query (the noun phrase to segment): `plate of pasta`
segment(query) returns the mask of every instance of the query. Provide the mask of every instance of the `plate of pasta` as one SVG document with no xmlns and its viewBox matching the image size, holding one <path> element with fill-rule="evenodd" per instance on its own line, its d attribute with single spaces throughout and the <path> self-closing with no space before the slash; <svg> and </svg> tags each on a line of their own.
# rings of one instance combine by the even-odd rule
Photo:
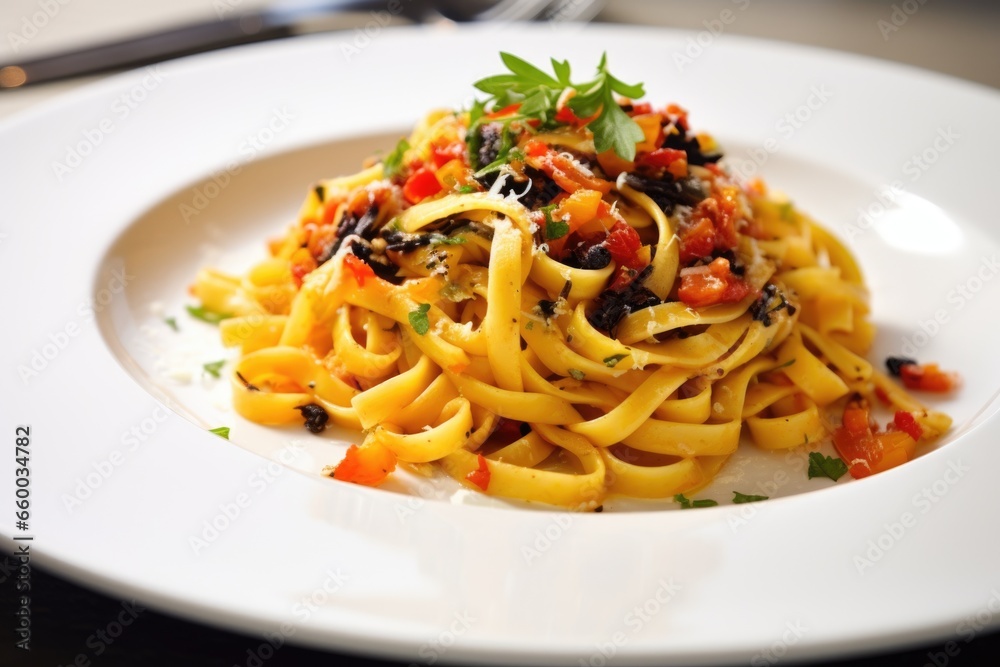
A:
<svg viewBox="0 0 1000 667">
<path fill-rule="evenodd" d="M 114 100 L 144 82 L 142 73 L 118 77 L 0 129 L 10 139 L 75 118 L 46 140 L 47 173 L 15 196 L 14 211 L 35 221 L 11 266 L 41 266 L 41 251 L 90 286 L 64 288 L 42 275 L 38 292 L 62 319 L 27 323 L 15 336 L 15 407 L 54 443 L 38 460 L 38 558 L 90 583 L 200 619 L 309 644 L 436 662 L 532 660 L 563 664 L 752 661 L 858 652 L 962 632 L 959 623 L 988 606 L 999 542 L 976 525 L 975 512 L 992 501 L 1000 359 L 988 354 L 1000 240 L 990 222 L 989 172 L 979 147 L 1000 103 L 995 93 L 934 75 L 809 49 L 723 39 L 689 69 L 664 67 L 684 35 L 632 29 L 502 26 L 445 32 L 437 28 L 392 31 L 355 55 L 343 34 L 258 46 L 165 65 L 146 101 L 93 141 Z M 53 195 L 88 204 L 81 224 L 28 207 Z M 781 67 L 783 84 L 764 88 L 759 72 Z M 65 413 L 56 425 L 45 410 L 54 396 Z M 185 129 L 181 141 L 162 134 L 167 126 Z M 926 103 L 928 87 L 950 104 Z M 268 572 L 276 549 L 286 566 Z"/>
</svg>

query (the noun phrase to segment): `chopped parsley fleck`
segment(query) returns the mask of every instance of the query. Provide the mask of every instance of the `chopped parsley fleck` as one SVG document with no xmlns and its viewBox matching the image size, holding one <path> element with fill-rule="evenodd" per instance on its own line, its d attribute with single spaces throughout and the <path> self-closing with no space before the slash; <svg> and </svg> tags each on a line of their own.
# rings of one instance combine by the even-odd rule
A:
<svg viewBox="0 0 1000 667">
<path fill-rule="evenodd" d="M 203 366 L 204 371 L 209 374 L 216 378 L 221 378 L 220 372 L 225 364 L 225 360 L 220 360 L 213 362 L 205 363 Z"/>
<path fill-rule="evenodd" d="M 675 502 L 679 503 L 682 509 L 698 508 L 705 507 L 710 507 L 718 505 L 717 501 L 710 499 L 689 500 L 684 494 L 676 494 L 673 498 Z"/>
<path fill-rule="evenodd" d="M 781 219 L 785 221 L 793 221 L 794 207 L 792 202 L 788 201 L 783 203 L 778 206 L 778 211 Z"/>
<path fill-rule="evenodd" d="M 228 440 L 230 433 L 230 427 L 225 426 L 210 429 L 210 432 L 223 438 Z"/>
<path fill-rule="evenodd" d="M 617 354 L 609 356 L 603 359 L 603 363 L 608 367 L 615 367 L 620 361 L 628 356 L 627 354 Z"/>
<path fill-rule="evenodd" d="M 385 178 L 391 178 L 397 175 L 401 171 L 403 164 L 403 157 L 406 151 L 410 149 L 410 145 L 406 139 L 401 139 L 395 148 L 383 161 L 383 170 Z"/>
<path fill-rule="evenodd" d="M 164 319 L 164 323 L 177 333 L 179 331 L 179 327 L 175 317 L 170 316 Z"/>
<path fill-rule="evenodd" d="M 552 211 L 557 207 L 554 205 L 549 205 L 539 209 L 544 213 L 545 219 L 545 239 L 552 240 L 560 238 L 569 233 L 569 224 L 564 221 L 552 219 Z"/>
<path fill-rule="evenodd" d="M 788 367 L 792 365 L 796 362 L 796 358 L 793 358 L 788 361 L 775 368 L 774 370 L 777 370 L 782 369 Z"/>
<path fill-rule="evenodd" d="M 462 186 L 458 188 L 457 192 L 461 194 L 468 194 L 477 192 L 479 190 L 476 186 L 469 184 Z"/>
<path fill-rule="evenodd" d="M 430 309 L 430 304 L 424 303 L 419 306 L 416 310 L 409 312 L 408 317 L 410 325 L 418 335 L 425 335 L 429 330 L 430 326 L 427 314 Z"/>
<path fill-rule="evenodd" d="M 530 320 L 526 323 L 525 328 L 528 330 L 533 330 L 534 326 L 534 320 Z"/>
<path fill-rule="evenodd" d="M 734 490 L 733 504 L 741 504 L 766 500 L 770 497 L 762 495 L 754 495 L 744 494 Z"/>
<path fill-rule="evenodd" d="M 217 324 L 223 320 L 234 316 L 229 313 L 221 313 L 207 309 L 203 306 L 193 306 L 189 305 L 185 308 L 191 316 L 210 324 Z"/>
<path fill-rule="evenodd" d="M 569 375 L 574 379 L 579 381 L 583 381 L 586 377 L 584 372 L 574 368 L 570 368 L 568 371 Z"/>
<path fill-rule="evenodd" d="M 823 455 L 818 452 L 811 452 L 809 456 L 808 478 L 811 479 L 817 477 L 826 477 L 836 481 L 848 471 L 848 468 L 842 459 Z"/>
<path fill-rule="evenodd" d="M 451 237 L 440 234 L 433 234 L 431 240 L 431 245 L 460 245 L 466 243 L 466 238 L 461 235 Z"/>
</svg>

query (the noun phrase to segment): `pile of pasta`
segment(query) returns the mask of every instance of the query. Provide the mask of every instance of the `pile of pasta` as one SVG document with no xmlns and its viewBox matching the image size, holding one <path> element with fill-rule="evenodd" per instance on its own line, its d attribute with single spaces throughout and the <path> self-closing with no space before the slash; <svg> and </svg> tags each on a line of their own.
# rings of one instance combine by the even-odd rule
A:
<svg viewBox="0 0 1000 667">
<path fill-rule="evenodd" d="M 865 284 L 853 256 L 835 237 L 759 181 L 738 184 L 720 164 L 712 138 L 690 133 L 685 112 L 674 105 L 663 110 L 621 102 L 645 133 L 634 160 L 596 151 L 588 128 L 570 123 L 548 130 L 488 117 L 472 121 L 468 111 L 434 111 L 387 157 L 371 159 L 362 172 L 316 184 L 284 237 L 270 242 L 270 256 L 240 277 L 204 268 L 193 289 L 206 309 L 222 314 L 221 338 L 242 351 L 231 375 L 235 410 L 261 425 L 304 424 L 319 432 L 328 423 L 364 433 L 330 475 L 348 481 L 377 486 L 399 466 L 430 476 L 442 471 L 469 488 L 502 497 L 583 510 L 599 508 L 609 494 L 663 499 L 707 485 L 745 438 L 764 450 L 786 450 L 831 437 L 848 402 L 866 400 L 914 414 L 924 443 L 949 428 L 948 416 L 927 409 L 865 359 L 874 335 Z"/>
</svg>

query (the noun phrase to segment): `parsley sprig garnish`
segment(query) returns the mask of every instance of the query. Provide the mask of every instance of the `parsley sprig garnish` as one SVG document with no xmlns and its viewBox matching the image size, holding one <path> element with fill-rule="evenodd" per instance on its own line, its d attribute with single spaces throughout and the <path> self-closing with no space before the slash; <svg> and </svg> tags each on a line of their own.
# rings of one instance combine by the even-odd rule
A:
<svg viewBox="0 0 1000 667">
<path fill-rule="evenodd" d="M 628 84 L 610 74 L 607 67 L 607 54 L 602 54 L 595 78 L 582 83 L 572 83 L 569 61 L 551 60 L 554 76 L 509 53 L 501 52 L 501 59 L 510 72 L 483 78 L 473 85 L 490 96 L 485 102 L 473 106 L 472 123 L 481 122 L 483 110 L 497 111 L 516 103 L 521 105 L 509 119 L 538 119 L 544 127 L 554 124 L 558 101 L 568 88 L 576 93 L 566 104 L 580 119 L 590 119 L 585 125 L 593 132 L 596 151 L 602 152 L 612 149 L 620 158 L 631 161 L 636 155 L 636 144 L 643 140 L 644 135 L 639 125 L 616 103 L 615 94 L 633 99 L 645 96 L 643 84 Z"/>
</svg>

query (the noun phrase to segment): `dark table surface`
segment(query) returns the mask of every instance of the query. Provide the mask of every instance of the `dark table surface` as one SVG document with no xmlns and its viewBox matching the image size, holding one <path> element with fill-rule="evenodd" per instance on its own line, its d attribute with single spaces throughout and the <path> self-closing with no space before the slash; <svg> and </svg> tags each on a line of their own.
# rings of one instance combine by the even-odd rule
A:
<svg viewBox="0 0 1000 667">
<path fill-rule="evenodd" d="M 0 614 L 4 620 L 0 627 L 0 666 L 99 667 L 127 666 L 232 667 L 324 666 L 350 664 L 366 667 L 392 667 L 414 664 L 407 662 L 391 662 L 286 645 L 271 654 L 267 649 L 254 656 L 263 644 L 261 638 L 216 629 L 148 609 L 135 608 L 136 618 L 116 638 L 105 641 L 95 635 L 123 612 L 123 601 L 90 590 L 36 568 L 31 571 L 32 595 L 32 632 L 30 653 L 16 649 L 14 631 L 15 580 L 8 568 L 0 568 Z M 967 632 L 950 643 L 938 642 L 894 653 L 815 664 L 866 667 L 963 667 L 1000 665 L 1000 632 L 981 632 L 970 641 Z M 10 564 L 5 553 L 1 564 Z M 414 655 L 415 664 L 422 664 Z"/>
</svg>

